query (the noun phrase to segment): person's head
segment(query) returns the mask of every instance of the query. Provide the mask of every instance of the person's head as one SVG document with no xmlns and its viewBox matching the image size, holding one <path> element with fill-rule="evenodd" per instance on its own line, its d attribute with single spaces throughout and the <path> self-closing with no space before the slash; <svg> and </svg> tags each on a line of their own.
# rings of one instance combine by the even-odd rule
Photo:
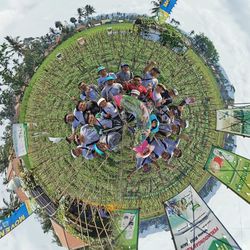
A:
<svg viewBox="0 0 250 250">
<path fill-rule="evenodd" d="M 78 85 L 78 87 L 80 90 L 85 92 L 86 91 L 88 87 L 86 83 L 84 82 L 80 82 Z"/>
<path fill-rule="evenodd" d="M 78 147 L 76 148 L 71 150 L 71 154 L 73 158 L 75 158 L 79 157 L 82 153 L 82 147 Z"/>
<path fill-rule="evenodd" d="M 140 94 L 141 93 L 137 90 L 133 89 L 131 92 L 131 96 L 136 97 L 134 98 L 139 98 Z"/>
<path fill-rule="evenodd" d="M 128 64 L 122 64 L 121 66 L 121 70 L 126 73 L 129 72 L 130 68 Z"/>
<path fill-rule="evenodd" d="M 151 69 L 150 73 L 154 78 L 158 78 L 161 73 L 159 69 L 155 67 Z"/>
<path fill-rule="evenodd" d="M 174 157 L 179 158 L 183 157 L 182 156 L 182 150 L 178 148 L 175 148 L 173 152 Z"/>
<path fill-rule="evenodd" d="M 102 108 L 106 107 L 107 103 L 106 99 L 104 98 L 100 98 L 97 103 L 100 108 Z"/>
<path fill-rule="evenodd" d="M 156 92 L 161 94 L 162 93 L 166 90 L 165 86 L 162 84 L 157 84 L 157 87 L 156 85 L 155 90 Z"/>
<path fill-rule="evenodd" d="M 139 86 L 140 85 L 142 81 L 140 76 L 134 76 L 133 81 L 134 85 Z"/>
<path fill-rule="evenodd" d="M 82 101 L 79 101 L 76 106 L 76 110 L 79 111 L 85 111 L 87 107 L 87 106 L 86 102 Z"/>
<path fill-rule="evenodd" d="M 99 75 L 102 77 L 105 77 L 107 75 L 107 71 L 105 67 L 103 66 L 98 67 L 98 71 L 97 69 Z"/>
<path fill-rule="evenodd" d="M 179 125 L 172 124 L 174 125 L 171 126 L 172 132 L 173 134 L 178 135 L 180 134 L 181 129 Z"/>
<path fill-rule="evenodd" d="M 175 89 L 171 89 L 170 91 L 169 89 L 169 94 L 171 98 L 176 98 L 178 95 L 179 94 L 177 90 Z"/>
<path fill-rule="evenodd" d="M 161 156 L 164 161 L 168 161 L 171 157 L 171 155 L 167 152 L 163 152 Z"/>
<path fill-rule="evenodd" d="M 88 119 L 88 124 L 92 126 L 96 124 L 97 120 L 93 114 L 89 114 Z"/>
<path fill-rule="evenodd" d="M 84 136 L 80 134 L 81 135 L 76 135 L 75 137 L 75 141 L 77 145 L 80 145 L 84 143 L 85 141 L 85 136 Z"/>
<path fill-rule="evenodd" d="M 156 128 L 158 124 L 157 120 L 153 120 L 151 123 L 151 127 L 152 129 Z"/>
<path fill-rule="evenodd" d="M 112 76 L 108 76 L 107 78 L 106 76 L 105 83 L 106 85 L 111 86 L 112 86 L 114 82 L 114 78 Z"/>
<path fill-rule="evenodd" d="M 189 122 L 186 120 L 182 120 L 181 118 L 180 122 L 180 126 L 183 130 L 184 129 L 189 127 Z"/>
<path fill-rule="evenodd" d="M 71 123 L 73 122 L 75 118 L 73 113 L 68 113 L 70 114 L 66 114 L 64 118 L 64 120 L 66 124 Z"/>
</svg>

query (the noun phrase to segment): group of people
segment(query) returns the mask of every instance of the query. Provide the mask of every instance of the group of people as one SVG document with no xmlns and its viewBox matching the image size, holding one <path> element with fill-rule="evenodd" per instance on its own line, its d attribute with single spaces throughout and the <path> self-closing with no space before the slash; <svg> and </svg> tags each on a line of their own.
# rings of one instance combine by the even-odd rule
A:
<svg viewBox="0 0 250 250">
<path fill-rule="evenodd" d="M 98 67 L 98 73 L 99 77 L 96 84 L 87 84 L 81 81 L 78 86 L 80 94 L 80 99 L 76 104 L 74 111 L 65 115 L 64 119 L 66 124 L 71 124 L 72 128 L 72 134 L 66 138 L 69 143 L 75 142 L 77 147 L 71 150 L 71 155 L 76 158 L 81 156 L 88 160 L 100 157 L 105 157 L 108 151 L 118 151 L 123 137 L 123 128 L 126 127 L 128 132 L 134 140 L 130 150 L 134 150 L 136 162 L 135 169 L 128 177 L 129 178 L 139 169 L 143 168 L 145 172 L 149 171 L 151 165 L 156 166 L 159 170 L 158 159 L 161 159 L 167 162 L 166 166 L 171 166 L 169 163 L 174 156 L 178 158 L 182 156 L 182 152 L 178 146 L 181 139 L 189 140 L 188 136 L 182 134 L 182 130 L 188 127 L 188 121 L 182 118 L 182 114 L 185 106 L 195 102 L 195 98 L 187 98 L 183 100 L 176 106 L 175 103 L 179 92 L 175 89 L 168 89 L 164 84 L 160 84 L 158 80 L 161 73 L 157 67 L 155 62 L 150 62 L 144 69 L 142 76 L 136 75 L 132 72 L 128 64 L 121 64 L 121 70 L 116 74 L 110 72 L 103 66 Z"/>
</svg>

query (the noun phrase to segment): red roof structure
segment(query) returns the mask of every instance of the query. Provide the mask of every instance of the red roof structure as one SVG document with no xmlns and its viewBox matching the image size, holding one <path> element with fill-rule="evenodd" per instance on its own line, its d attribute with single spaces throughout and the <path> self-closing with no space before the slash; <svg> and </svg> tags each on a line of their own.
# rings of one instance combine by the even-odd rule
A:
<svg viewBox="0 0 250 250">
<path fill-rule="evenodd" d="M 52 225 L 56 234 L 58 237 L 63 247 L 64 247 L 70 250 L 73 250 L 81 248 L 88 246 L 88 244 L 87 244 L 81 240 L 72 235 L 65 231 L 65 229 L 60 225 L 58 223 L 51 219 Z"/>
</svg>

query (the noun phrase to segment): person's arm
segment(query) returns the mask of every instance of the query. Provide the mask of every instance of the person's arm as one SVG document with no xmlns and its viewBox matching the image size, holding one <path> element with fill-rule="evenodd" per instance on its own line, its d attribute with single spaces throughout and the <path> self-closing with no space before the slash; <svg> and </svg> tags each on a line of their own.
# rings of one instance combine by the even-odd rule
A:
<svg viewBox="0 0 250 250">
<path fill-rule="evenodd" d="M 151 62 L 144 68 L 143 72 L 146 73 L 150 71 L 153 67 L 157 65 L 157 63 L 152 61 L 153 62 Z"/>
</svg>

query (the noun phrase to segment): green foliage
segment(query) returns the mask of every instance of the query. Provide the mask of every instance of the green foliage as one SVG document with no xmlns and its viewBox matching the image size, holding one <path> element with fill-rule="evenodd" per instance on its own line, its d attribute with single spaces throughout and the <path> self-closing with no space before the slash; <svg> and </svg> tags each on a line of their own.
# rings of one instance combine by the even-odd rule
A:
<svg viewBox="0 0 250 250">
<path fill-rule="evenodd" d="M 219 55 L 214 45 L 211 40 L 202 33 L 203 34 L 195 35 L 195 37 L 193 39 L 195 48 L 198 52 L 200 54 L 210 63 L 213 64 L 217 64 L 219 60 Z"/>
<path fill-rule="evenodd" d="M 160 41 L 163 46 L 169 46 L 171 48 L 176 48 L 181 47 L 183 46 L 183 42 L 182 35 L 178 32 L 177 32 L 175 28 L 174 28 L 170 25 L 166 25 L 166 29 L 164 29 L 164 30 L 160 37 Z"/>
</svg>

